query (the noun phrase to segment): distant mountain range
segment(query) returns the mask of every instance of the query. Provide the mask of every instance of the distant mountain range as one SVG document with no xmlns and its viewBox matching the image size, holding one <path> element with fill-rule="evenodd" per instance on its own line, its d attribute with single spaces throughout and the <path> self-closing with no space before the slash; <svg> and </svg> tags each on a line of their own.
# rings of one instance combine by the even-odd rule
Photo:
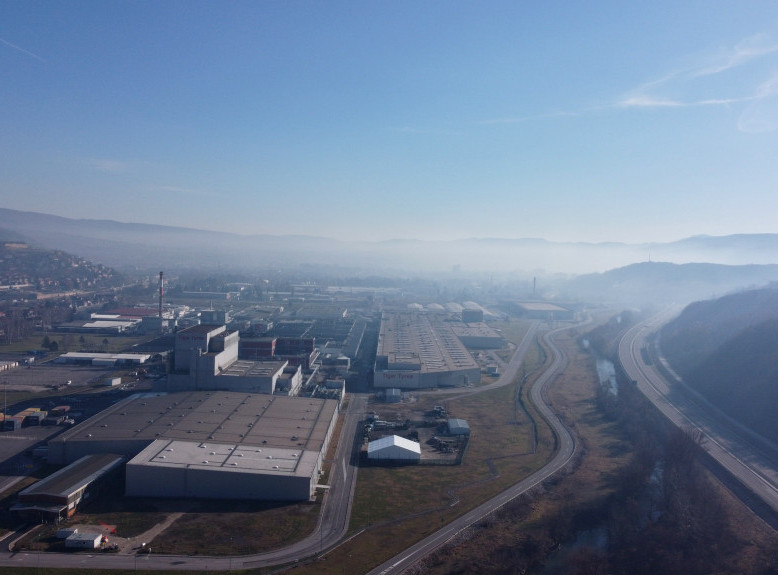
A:
<svg viewBox="0 0 778 575">
<path fill-rule="evenodd" d="M 700 262 L 731 265 L 748 264 L 778 264 L 778 234 L 753 234 L 722 236 L 697 236 L 674 242 L 641 244 L 553 242 L 534 238 L 517 239 L 475 238 L 450 241 L 403 240 L 350 242 L 315 236 L 243 235 L 178 227 L 88 219 L 73 219 L 33 212 L 26 212 L 0 208 L 0 240 L 20 240 L 44 248 L 64 250 L 124 271 L 165 269 L 173 271 L 189 268 L 246 271 L 259 269 L 292 268 L 302 265 L 328 266 L 350 270 L 360 270 L 372 273 L 442 271 L 518 273 L 524 276 L 599 272 L 649 260 L 679 263 Z M 335 225 L 349 225 L 345 221 Z"/>
</svg>

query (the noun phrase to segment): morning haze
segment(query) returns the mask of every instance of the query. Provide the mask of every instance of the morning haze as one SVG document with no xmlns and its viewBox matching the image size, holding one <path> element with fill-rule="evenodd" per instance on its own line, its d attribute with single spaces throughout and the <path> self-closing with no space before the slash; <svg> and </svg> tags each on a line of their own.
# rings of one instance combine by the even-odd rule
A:
<svg viewBox="0 0 778 575">
<path fill-rule="evenodd" d="M 440 2 L 100 3 L 78 0 L 65 4 L 6 2 L 0 6 L 0 126 L 0 381 L 3 387 L 0 452 L 0 563 L 5 574 L 40 568 L 54 572 L 212 571 L 445 575 L 451 573 L 619 574 L 774 573 L 778 541 L 778 435 L 773 416 L 778 397 L 778 230 L 775 226 L 778 153 L 778 12 L 772 3 L 545 4 Z"/>
</svg>

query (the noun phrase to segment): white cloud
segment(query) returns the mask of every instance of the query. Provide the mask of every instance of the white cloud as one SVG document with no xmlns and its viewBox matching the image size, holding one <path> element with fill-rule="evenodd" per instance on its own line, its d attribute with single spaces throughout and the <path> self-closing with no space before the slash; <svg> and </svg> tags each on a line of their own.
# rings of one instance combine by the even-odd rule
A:
<svg viewBox="0 0 778 575">
<path fill-rule="evenodd" d="M 620 107 L 630 108 L 634 107 L 639 108 L 668 107 L 681 107 L 685 104 L 676 101 L 652 96 L 645 94 L 634 94 L 636 95 L 626 96 L 616 104 Z"/>
<path fill-rule="evenodd" d="M 11 48 L 29 56 L 41 62 L 46 62 L 45 59 L 32 52 L 10 42 L 0 37 L 0 43 L 1 43 Z"/>
<path fill-rule="evenodd" d="M 776 53 L 778 52 L 778 43 L 776 43 L 763 34 L 759 34 L 745 39 L 733 47 L 714 57 L 716 61 L 697 70 L 692 74 L 696 77 L 699 77 L 718 74 L 743 65 L 753 60 Z"/>
<path fill-rule="evenodd" d="M 738 129 L 744 132 L 753 133 L 760 133 L 778 130 L 778 72 L 760 86 L 757 90 L 757 95 L 746 109 L 742 113 L 738 121 Z"/>
<path fill-rule="evenodd" d="M 733 47 L 718 53 L 697 64 L 669 74 L 640 86 L 621 97 L 614 106 L 622 108 L 683 108 L 707 106 L 713 107 L 747 103 L 748 107 L 741 117 L 738 128 L 744 131 L 760 131 L 773 130 L 778 123 L 773 119 L 778 115 L 772 111 L 773 106 L 768 106 L 766 101 L 774 99 L 778 88 L 778 84 L 774 79 L 757 86 L 752 85 L 754 74 L 735 76 L 736 70 L 760 59 L 763 64 L 772 65 L 778 52 L 778 43 L 761 34 L 744 39 Z M 734 89 L 741 91 L 741 95 L 700 97 L 707 92 L 718 91 L 730 91 Z M 721 80 L 713 81 L 716 76 L 721 76 Z"/>
</svg>

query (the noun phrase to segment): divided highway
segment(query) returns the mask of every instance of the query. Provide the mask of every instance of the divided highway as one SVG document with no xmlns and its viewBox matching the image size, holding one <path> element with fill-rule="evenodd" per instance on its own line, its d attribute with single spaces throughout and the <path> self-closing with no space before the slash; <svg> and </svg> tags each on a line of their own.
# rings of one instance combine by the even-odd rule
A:
<svg viewBox="0 0 778 575">
<path fill-rule="evenodd" d="M 705 438 L 701 446 L 729 473 L 773 510 L 778 512 L 778 459 L 775 447 L 738 424 L 679 382 L 668 382 L 655 366 L 646 364 L 641 350 L 647 347 L 647 339 L 675 314 L 669 311 L 660 314 L 631 328 L 623 337 L 619 346 L 619 356 L 621 364 L 629 377 L 636 382 L 639 389 L 666 417 L 678 427 L 699 429 Z"/>
</svg>

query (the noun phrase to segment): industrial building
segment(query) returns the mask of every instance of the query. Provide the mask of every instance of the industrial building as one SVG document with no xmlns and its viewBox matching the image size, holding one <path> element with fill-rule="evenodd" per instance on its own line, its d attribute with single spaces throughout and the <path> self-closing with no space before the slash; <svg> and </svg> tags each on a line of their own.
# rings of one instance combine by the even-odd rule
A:
<svg viewBox="0 0 778 575">
<path fill-rule="evenodd" d="M 432 322 L 427 315 L 413 313 L 383 313 L 376 356 L 374 383 L 376 388 L 420 389 L 425 388 L 463 386 L 480 382 L 481 372 L 479 365 L 456 336 L 449 325 L 444 322 Z"/>
<path fill-rule="evenodd" d="M 451 322 L 449 325 L 454 333 L 467 348 L 474 349 L 500 349 L 505 345 L 505 341 L 501 334 L 483 322 L 465 323 L 461 323 Z"/>
<path fill-rule="evenodd" d="M 419 443 L 396 435 L 389 435 L 368 443 L 368 459 L 373 460 L 391 461 L 412 462 L 418 462 L 421 457 L 421 449 Z"/>
<path fill-rule="evenodd" d="M 168 497 L 178 496 L 244 498 L 275 500 L 307 500 L 312 496 L 335 425 L 339 404 L 336 400 L 265 395 L 250 393 L 193 391 L 168 394 L 144 394 L 122 401 L 50 441 L 48 459 L 52 464 L 66 464 L 88 454 L 115 453 L 127 457 L 126 493 L 133 496 Z"/>
<path fill-rule="evenodd" d="M 137 353 L 113 353 L 69 352 L 59 356 L 53 361 L 56 363 L 81 364 L 87 364 L 97 366 L 132 365 L 138 365 L 143 364 L 151 358 L 151 354 Z"/>
<path fill-rule="evenodd" d="M 284 371 L 289 364 L 288 360 L 280 359 L 273 361 L 254 361 L 239 359 L 240 340 L 239 333 L 227 331 L 226 326 L 196 325 L 180 331 L 176 334 L 174 369 L 155 390 L 173 392 L 197 390 L 224 390 L 268 394 L 274 394 L 282 389 L 289 395 L 296 393 L 300 386 L 302 375 L 288 381 L 284 377 Z M 283 379 L 288 385 L 277 387 L 279 378 Z"/>
<path fill-rule="evenodd" d="M 308 500 L 313 494 L 321 465 L 320 454 L 313 451 L 252 445 L 201 443 L 172 440 L 156 440 L 127 464 L 126 475 L 127 495 L 144 497 L 293 500 Z"/>
<path fill-rule="evenodd" d="M 458 418 L 451 418 L 447 420 L 447 434 L 453 436 L 458 436 L 462 435 L 469 436 L 470 434 L 470 429 L 469 425 L 466 420 Z"/>
<path fill-rule="evenodd" d="M 66 548 L 73 549 L 97 549 L 100 545 L 103 539 L 103 535 L 99 533 L 75 532 L 66 538 L 65 543 Z"/>
<path fill-rule="evenodd" d="M 75 512 L 80 502 L 104 480 L 119 470 L 124 458 L 118 455 L 108 453 L 85 455 L 73 463 L 25 489 L 20 492 L 18 501 L 10 510 L 23 517 L 37 522 L 44 521 L 56 521 L 72 516 Z"/>
<path fill-rule="evenodd" d="M 540 301 L 512 301 L 507 304 L 510 311 L 516 315 L 530 319 L 553 320 L 573 320 L 576 313 L 572 310 L 552 303 Z"/>
</svg>

